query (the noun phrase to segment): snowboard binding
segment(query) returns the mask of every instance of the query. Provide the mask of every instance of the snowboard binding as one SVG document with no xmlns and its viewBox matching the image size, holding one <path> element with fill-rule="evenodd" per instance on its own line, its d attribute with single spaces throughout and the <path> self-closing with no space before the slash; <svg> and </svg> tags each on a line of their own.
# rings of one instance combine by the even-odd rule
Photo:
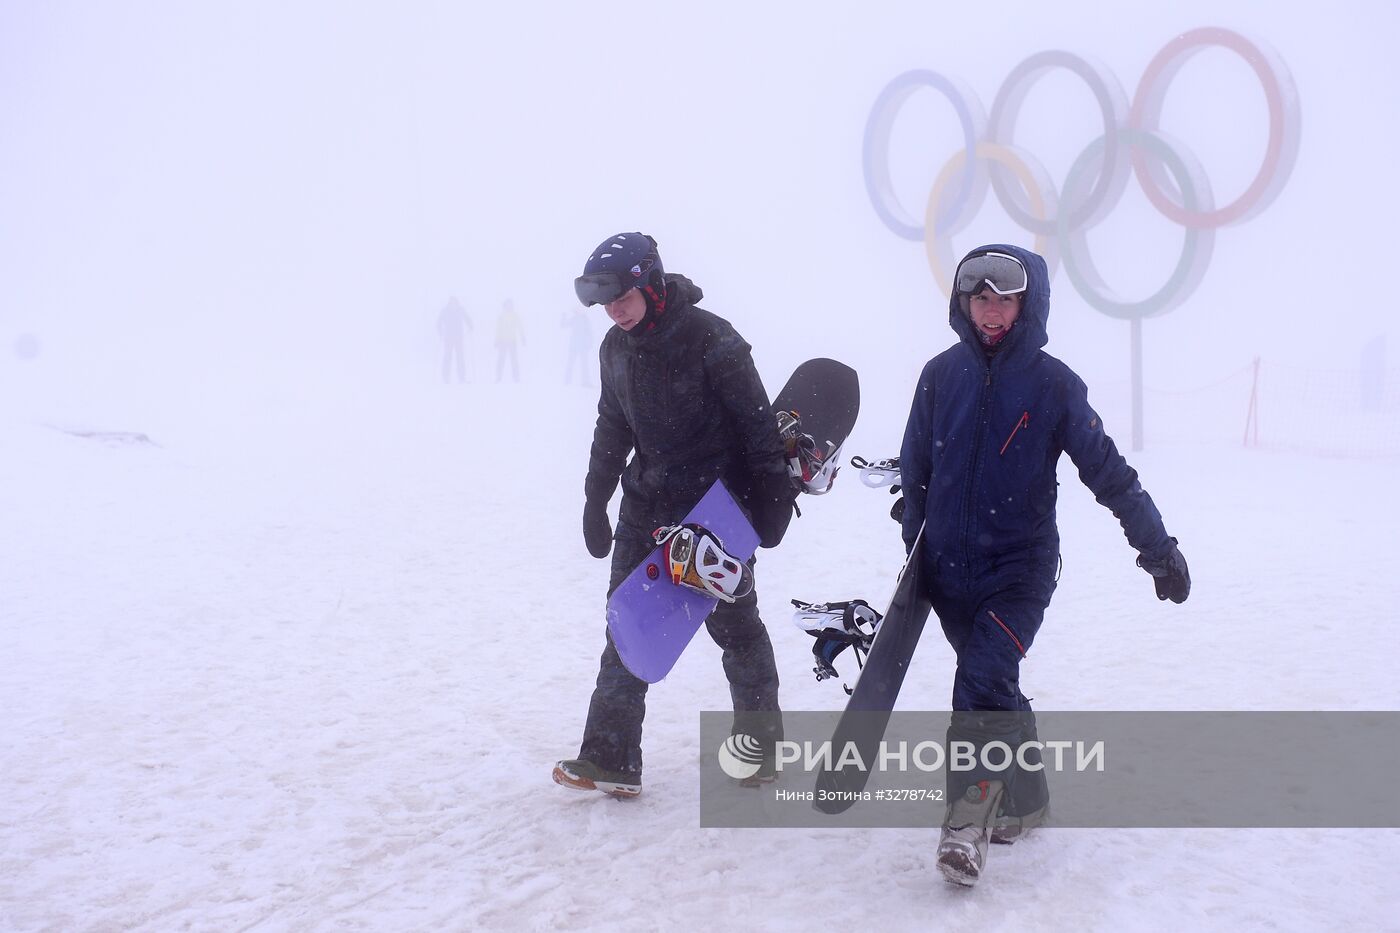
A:
<svg viewBox="0 0 1400 933">
<path fill-rule="evenodd" d="M 851 465 L 860 471 L 862 483 L 870 488 L 881 488 L 894 484 L 898 484 L 900 480 L 900 465 L 898 457 L 869 461 L 859 456 L 852 456 Z"/>
<path fill-rule="evenodd" d="M 779 435 L 784 445 L 789 475 L 800 490 L 812 495 L 823 495 L 831 490 L 840 466 L 839 459 L 841 446 L 828 441 L 826 450 L 822 451 L 811 434 L 802 432 L 800 414 L 796 411 L 780 410 L 776 412 Z"/>
<path fill-rule="evenodd" d="M 851 465 L 859 470 L 862 483 L 870 488 L 883 488 L 888 486 L 892 495 L 899 495 L 901 488 L 900 483 L 901 477 L 898 457 L 873 461 L 868 461 L 859 456 L 852 456 Z M 892 518 L 897 522 L 902 522 L 904 507 L 903 497 L 898 497 L 894 503 L 890 512 Z"/>
<path fill-rule="evenodd" d="M 862 599 L 821 603 L 811 603 L 793 599 L 792 603 L 796 609 L 793 618 L 794 623 L 816 639 L 812 651 L 817 664 L 813 669 L 818 682 L 839 676 L 833 660 L 849 646 L 853 649 L 859 668 L 863 668 L 863 660 L 870 650 L 883 616 Z M 852 688 L 843 684 L 846 694 L 852 694 Z"/>
<path fill-rule="evenodd" d="M 664 546 L 666 563 L 672 582 L 731 604 L 753 591 L 754 582 L 752 571 L 747 562 L 731 556 L 716 536 L 700 525 L 687 523 L 657 528 L 653 534 L 656 544 Z"/>
</svg>

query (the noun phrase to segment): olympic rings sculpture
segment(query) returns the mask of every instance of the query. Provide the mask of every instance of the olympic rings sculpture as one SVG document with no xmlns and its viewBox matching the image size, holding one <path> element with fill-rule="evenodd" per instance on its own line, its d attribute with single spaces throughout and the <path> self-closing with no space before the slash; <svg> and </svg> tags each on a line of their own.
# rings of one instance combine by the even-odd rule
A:
<svg viewBox="0 0 1400 933">
<path fill-rule="evenodd" d="M 923 242 L 934 277 L 946 295 L 950 291 L 954 254 L 951 239 L 968 225 L 984 203 L 989 186 L 1011 219 L 1035 238 L 1035 249 L 1047 259 L 1052 278 L 1062 263 L 1073 285 L 1091 306 L 1110 316 L 1132 320 L 1163 314 L 1183 302 L 1201 282 L 1211 259 L 1216 228 L 1246 222 L 1267 208 L 1280 193 L 1296 162 L 1300 136 L 1299 96 L 1287 67 L 1271 49 L 1224 28 L 1208 27 L 1186 32 L 1165 45 L 1148 64 L 1130 103 L 1119 80 L 1102 65 L 1063 50 L 1035 53 L 1013 69 L 998 92 L 989 115 L 974 92 L 961 82 L 929 70 L 912 70 L 896 76 L 877 97 L 866 126 L 863 160 L 866 187 L 877 215 L 892 232 L 905 239 Z M 1268 109 L 1269 133 L 1263 161 L 1246 190 L 1231 202 L 1217 208 L 1208 178 L 1194 154 L 1160 130 L 1163 103 L 1172 80 L 1190 58 L 1211 46 L 1233 51 L 1251 67 L 1262 86 Z M 1130 176 L 1135 176 L 1153 207 L 1186 230 L 1181 257 L 1167 282 L 1151 296 L 1135 302 L 1121 298 L 1107 285 L 1090 256 L 1086 232 L 1105 218 L 1120 201 Z M 1096 98 L 1104 129 L 1072 164 L 1059 191 L 1040 162 L 1013 142 L 1021 105 L 1035 82 L 1054 69 L 1066 69 L 1084 81 Z M 905 100 L 924 87 L 940 93 L 955 108 L 964 143 L 937 174 L 920 221 L 898 202 L 889 173 L 889 146 L 894 123 Z"/>
</svg>

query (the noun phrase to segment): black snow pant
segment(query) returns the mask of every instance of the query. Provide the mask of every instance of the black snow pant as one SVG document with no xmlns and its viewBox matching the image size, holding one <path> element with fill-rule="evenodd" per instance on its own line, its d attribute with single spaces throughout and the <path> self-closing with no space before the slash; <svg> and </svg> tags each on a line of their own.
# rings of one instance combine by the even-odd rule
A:
<svg viewBox="0 0 1400 933">
<path fill-rule="evenodd" d="M 719 602 L 704 624 L 710 636 L 722 650 L 722 663 L 729 685 L 735 717 L 733 733 L 752 735 L 771 750 L 782 736 L 778 697 L 779 681 L 771 643 L 758 612 L 756 591 L 732 603 Z M 626 669 L 608 632 L 581 745 L 579 757 L 606 769 L 640 775 L 642 770 L 641 738 L 648 684 Z M 656 546 L 650 537 L 619 530 L 613 548 L 609 595 Z"/>
<path fill-rule="evenodd" d="M 949 760 L 947 793 L 950 801 L 958 799 L 973 784 L 985 780 L 1001 780 L 1006 787 L 1001 812 L 1017 817 L 1040 810 L 1048 801 L 1048 789 L 1037 748 L 1026 749 L 1024 759 L 1033 769 L 1022 768 L 1013 756 L 1011 767 L 1000 770 L 982 767 L 983 751 L 991 742 L 1005 743 L 1013 755 L 1023 743 L 1039 741 L 1029 699 L 1019 689 L 1019 667 L 1039 628 L 1054 585 L 1048 588 L 1027 583 L 1014 583 L 979 594 L 951 594 L 936 588 L 931 594 L 933 608 L 957 657 L 952 699 L 952 718 L 947 737 Z M 976 750 L 977 767 L 967 772 L 951 769 L 953 742 L 969 742 Z M 988 751 L 988 758 L 999 766 L 1006 757 L 1000 747 Z"/>
</svg>

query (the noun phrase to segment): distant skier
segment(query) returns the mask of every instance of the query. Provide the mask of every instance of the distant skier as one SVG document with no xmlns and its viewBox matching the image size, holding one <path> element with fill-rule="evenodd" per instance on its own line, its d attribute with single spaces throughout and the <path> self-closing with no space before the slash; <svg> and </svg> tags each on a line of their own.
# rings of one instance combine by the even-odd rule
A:
<svg viewBox="0 0 1400 933">
<path fill-rule="evenodd" d="M 1032 644 L 1056 585 L 1060 546 L 1055 516 L 1057 460 L 1067 451 L 1086 486 L 1119 520 L 1142 568 L 1152 575 L 1158 597 L 1181 603 L 1191 591 L 1187 564 L 1153 502 L 1091 408 L 1085 383 L 1063 363 L 1045 352 L 1050 291 L 1044 258 L 1019 247 L 992 245 L 972 251 L 958 265 L 948 319 L 960 341 L 927 363 L 919 380 L 900 453 L 901 484 L 906 498 L 901 531 L 909 549 L 923 526 L 923 570 L 931 602 L 957 658 L 948 741 L 970 741 L 978 748 L 999 740 L 1014 748 L 1037 737 L 1030 704 L 1019 688 L 1019 666 Z M 1043 819 L 1049 796 L 1042 771 L 1017 768 L 1007 772 L 949 772 L 947 811 L 937 856 L 940 871 L 952 883 L 974 885 L 983 871 L 988 841 L 1008 842 Z"/>
<path fill-rule="evenodd" d="M 575 308 L 561 318 L 561 326 L 568 331 L 568 353 L 564 377 L 564 384 L 572 384 L 575 371 L 577 371 L 580 386 L 588 386 L 590 382 L 588 375 L 590 364 L 590 355 L 594 348 L 594 332 L 590 316 L 582 308 Z"/>
<path fill-rule="evenodd" d="M 496 383 L 501 381 L 507 359 L 511 365 L 512 381 L 519 383 L 519 370 L 518 347 L 526 343 L 522 323 L 511 299 L 506 299 L 503 303 L 502 310 L 498 316 L 495 339 L 495 345 L 497 350 Z"/>
<path fill-rule="evenodd" d="M 466 382 L 467 368 L 466 335 L 473 331 L 472 321 L 454 295 L 440 312 L 437 321 L 437 330 L 443 342 L 442 380 L 445 384 L 450 381 L 449 377 L 450 371 L 455 370 L 457 383 Z"/>
<path fill-rule="evenodd" d="M 650 553 L 655 528 L 678 524 L 718 477 L 723 479 L 750 514 L 763 546 L 776 546 L 787 528 L 795 492 L 788 476 L 776 421 L 746 342 L 727 321 L 697 306 L 703 291 L 683 275 L 665 274 L 654 239 L 635 231 L 608 238 L 590 256 L 574 287 L 584 306 L 602 304 L 616 326 L 608 330 L 600 349 L 600 399 L 585 488 L 583 529 L 586 546 L 595 558 L 612 555 L 609 594 Z M 608 633 L 578 758 L 557 762 L 552 779 L 567 787 L 632 798 L 641 792 L 641 737 L 648 684 L 626 670 Z M 777 672 L 770 640 L 758 612 L 756 594 L 751 592 L 732 603 L 721 602 L 705 622 L 710 635 L 721 648 L 736 717 L 735 728 L 758 739 L 770 752 L 781 737 Z M 615 536 L 606 508 L 621 476 L 623 498 Z M 772 782 L 772 756 L 749 784 Z"/>
</svg>

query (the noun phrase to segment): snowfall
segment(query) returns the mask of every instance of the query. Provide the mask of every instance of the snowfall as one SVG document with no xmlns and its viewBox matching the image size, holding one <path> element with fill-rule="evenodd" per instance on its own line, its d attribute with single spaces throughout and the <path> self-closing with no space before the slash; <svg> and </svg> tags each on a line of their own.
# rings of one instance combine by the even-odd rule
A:
<svg viewBox="0 0 1400 933">
<path fill-rule="evenodd" d="M 578 519 L 597 389 L 564 385 L 543 353 L 526 381 L 495 383 L 487 366 L 467 385 L 443 385 L 426 357 L 421 378 L 364 371 L 321 392 L 316 381 L 209 372 L 186 388 L 103 392 L 44 360 L 8 364 L 0 416 L 0 925 L 4 930 L 815 929 L 1375 929 L 1400 926 L 1400 830 L 1045 830 L 1012 847 L 995 847 L 980 886 L 956 890 L 938 876 L 931 830 L 719 830 L 699 828 L 699 710 L 725 709 L 728 696 L 717 649 L 702 633 L 647 701 L 644 795 L 626 803 L 553 785 L 552 762 L 575 755 L 603 641 L 607 564 L 584 551 Z M 1065 558 L 1060 586 L 1022 677 L 1039 710 L 1363 710 L 1400 708 L 1391 655 L 1399 583 L 1392 572 L 1395 460 L 1250 449 L 1223 443 L 1152 445 L 1131 457 L 1190 561 L 1195 588 L 1185 605 L 1158 602 L 1115 523 L 1063 464 L 1059 517 Z M 885 491 L 864 488 L 848 466 L 829 497 L 809 500 L 780 547 L 759 553 L 759 602 L 777 653 L 785 709 L 838 710 L 845 694 L 811 675 L 810 638 L 791 623 L 790 597 L 889 599 L 902 552 Z M 866 389 L 861 420 L 845 451 L 873 458 L 896 454 L 909 388 L 895 377 Z M 935 625 L 928 628 L 900 700 L 900 709 L 946 709 L 954 662 Z"/>
</svg>

